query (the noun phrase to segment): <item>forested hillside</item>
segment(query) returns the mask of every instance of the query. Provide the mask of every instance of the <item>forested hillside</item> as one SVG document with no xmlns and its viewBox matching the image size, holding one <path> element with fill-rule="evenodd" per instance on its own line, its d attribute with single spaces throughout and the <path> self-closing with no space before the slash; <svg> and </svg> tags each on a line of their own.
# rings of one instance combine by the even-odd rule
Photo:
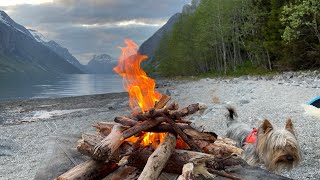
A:
<svg viewBox="0 0 320 180">
<path fill-rule="evenodd" d="M 315 68 L 320 67 L 320 0 L 202 0 L 195 12 L 191 14 L 183 13 L 180 18 L 171 31 L 164 35 L 154 57 L 158 61 L 159 66 L 146 68 L 150 71 L 157 72 L 164 76 L 190 75 L 194 75 L 206 73 L 219 74 L 225 74 L 258 72 L 266 72 L 272 70 L 295 70 Z"/>
</svg>

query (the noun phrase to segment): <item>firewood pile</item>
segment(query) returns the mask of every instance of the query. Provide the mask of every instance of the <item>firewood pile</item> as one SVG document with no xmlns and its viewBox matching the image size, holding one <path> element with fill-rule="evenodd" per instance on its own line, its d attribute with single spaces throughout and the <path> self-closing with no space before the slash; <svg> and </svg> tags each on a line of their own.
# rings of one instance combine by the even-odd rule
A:
<svg viewBox="0 0 320 180">
<path fill-rule="evenodd" d="M 122 116 L 114 118 L 114 122 L 97 122 L 94 126 L 98 131 L 93 134 L 84 133 L 78 143 L 77 149 L 80 153 L 91 158 L 91 159 L 73 168 L 56 178 L 58 180 L 67 180 L 80 179 L 87 180 L 102 179 L 106 180 L 113 179 L 137 179 L 141 180 L 146 179 L 150 180 L 157 179 L 161 179 L 162 172 L 176 174 L 179 180 L 185 180 L 202 178 L 205 179 L 219 178 L 240 179 L 247 176 L 248 171 L 254 174 L 252 167 L 248 166 L 240 157 L 242 149 L 236 147 L 234 142 L 230 139 L 218 137 L 215 133 L 209 132 L 203 132 L 192 126 L 190 121 L 183 119 L 187 116 L 202 110 L 206 107 L 198 103 L 180 109 L 177 103 L 173 102 L 166 106 L 171 97 L 163 95 L 155 107 L 144 113 L 135 114 L 127 117 Z M 261 172 L 265 173 L 260 167 L 258 173 L 261 177 Z M 278 179 L 271 175 L 273 179 Z"/>
</svg>

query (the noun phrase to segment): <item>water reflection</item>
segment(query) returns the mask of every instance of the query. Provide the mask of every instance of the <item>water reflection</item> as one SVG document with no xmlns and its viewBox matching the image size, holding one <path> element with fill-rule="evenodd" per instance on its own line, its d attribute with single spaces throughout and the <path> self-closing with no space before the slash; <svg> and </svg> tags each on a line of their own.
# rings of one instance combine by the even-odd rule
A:
<svg viewBox="0 0 320 180">
<path fill-rule="evenodd" d="M 0 75 L 0 101 L 14 99 L 44 98 L 51 97 L 58 97 L 75 96 L 97 94 L 117 92 L 123 92 L 124 90 L 122 83 L 121 77 L 117 75 L 95 74 L 71 74 L 73 75 L 50 76 L 10 76 Z"/>
</svg>

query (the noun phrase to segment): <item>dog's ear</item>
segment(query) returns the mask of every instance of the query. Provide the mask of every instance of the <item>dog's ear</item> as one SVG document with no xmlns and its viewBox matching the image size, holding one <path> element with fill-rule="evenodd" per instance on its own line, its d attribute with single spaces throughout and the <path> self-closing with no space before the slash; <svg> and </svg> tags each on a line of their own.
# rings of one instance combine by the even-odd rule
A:
<svg viewBox="0 0 320 180">
<path fill-rule="evenodd" d="M 262 124 L 261 127 L 262 130 L 264 134 L 265 134 L 271 131 L 273 128 L 272 124 L 268 121 L 270 120 L 265 119 Z"/>
<path fill-rule="evenodd" d="M 290 118 L 288 119 L 287 119 L 285 127 L 285 129 L 289 131 L 293 134 L 295 135 L 293 124 L 291 118 Z"/>
</svg>

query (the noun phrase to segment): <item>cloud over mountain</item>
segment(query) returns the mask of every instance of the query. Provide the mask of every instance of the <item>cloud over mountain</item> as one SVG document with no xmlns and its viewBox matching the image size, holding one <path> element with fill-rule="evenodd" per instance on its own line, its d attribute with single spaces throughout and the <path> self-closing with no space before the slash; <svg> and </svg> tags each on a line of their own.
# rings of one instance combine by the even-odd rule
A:
<svg viewBox="0 0 320 180">
<path fill-rule="evenodd" d="M 123 39 L 128 38 L 133 39 L 136 43 L 140 44 L 154 33 L 160 27 L 167 21 L 170 16 L 177 12 L 180 12 L 184 4 L 187 4 L 191 0 L 163 0 L 159 1 L 149 0 L 139 0 L 135 1 L 131 0 L 55 0 L 51 3 L 46 3 L 34 5 L 26 4 L 11 6 L 0 7 L 0 9 L 3 9 L 19 23 L 29 28 L 36 29 L 50 39 L 54 39 L 59 43 L 66 47 L 81 61 L 85 63 L 94 54 L 108 53 L 116 57 L 120 54 L 120 50 L 116 47 L 123 44 Z"/>
</svg>

